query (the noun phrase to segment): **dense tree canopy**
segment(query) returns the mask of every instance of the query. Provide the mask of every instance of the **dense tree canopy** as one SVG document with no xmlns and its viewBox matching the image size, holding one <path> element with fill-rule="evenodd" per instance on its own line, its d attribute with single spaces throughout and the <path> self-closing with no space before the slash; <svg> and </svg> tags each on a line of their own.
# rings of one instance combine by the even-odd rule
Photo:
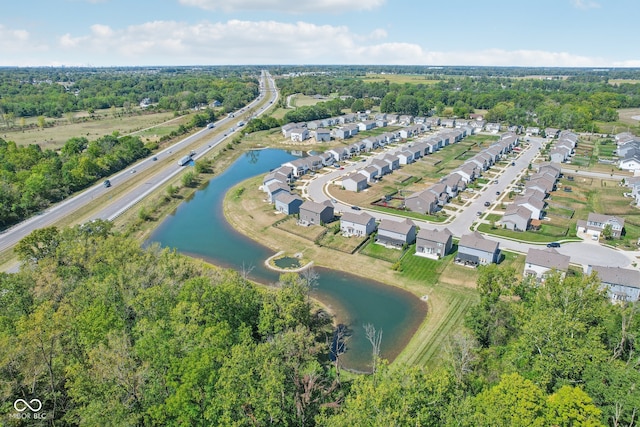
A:
<svg viewBox="0 0 640 427">
<path fill-rule="evenodd" d="M 19 146 L 13 142 L 0 139 L 0 228 L 17 222 L 43 209 L 76 191 L 84 188 L 100 179 L 124 168 L 139 159 L 148 155 L 150 151 L 142 142 L 139 137 L 108 135 L 91 142 L 83 137 L 69 139 L 59 152 L 48 150 L 43 151 L 38 145 Z"/>
<path fill-rule="evenodd" d="M 640 408 L 639 373 L 636 338 L 640 329 L 637 305 L 610 305 L 594 277 L 552 277 L 543 285 L 515 279 L 513 272 L 493 266 L 482 268 L 477 286 L 482 300 L 468 317 L 479 344 L 467 336 L 452 337 L 439 367 L 389 365 L 381 360 L 375 373 L 345 380 L 329 357 L 330 326 L 309 301 L 309 281 L 295 274 L 284 274 L 274 288 L 259 287 L 234 272 L 209 267 L 157 246 L 142 249 L 135 241 L 113 233 L 110 222 L 96 221 L 64 230 L 47 228 L 30 235 L 15 249 L 24 266 L 18 274 L 0 274 L 0 406 L 8 414 L 16 397 L 39 398 L 54 425 L 182 425 L 415 426 L 564 426 L 635 425 Z M 482 310 L 506 320 L 486 319 Z M 19 425 L 18 419 L 6 418 L 7 425 Z M 505 303 L 498 312 L 492 306 Z"/>
</svg>

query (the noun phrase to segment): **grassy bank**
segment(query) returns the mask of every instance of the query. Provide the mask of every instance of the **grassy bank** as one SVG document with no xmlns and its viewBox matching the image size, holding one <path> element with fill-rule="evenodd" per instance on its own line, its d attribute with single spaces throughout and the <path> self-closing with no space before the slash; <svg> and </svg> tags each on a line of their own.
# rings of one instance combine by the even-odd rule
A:
<svg viewBox="0 0 640 427">
<path fill-rule="evenodd" d="M 462 327 L 462 320 L 468 307 L 476 301 L 475 280 L 477 271 L 454 264 L 451 255 L 440 261 L 413 256 L 414 248 L 410 247 L 402 257 L 401 268 L 394 267 L 403 252 L 368 244 L 354 254 L 319 246 L 313 243 L 317 230 L 308 230 L 309 236 L 305 236 L 306 228 L 300 226 L 294 234 L 285 227 L 274 227 L 274 223 L 282 223 L 283 214 L 277 213 L 269 203 L 265 202 L 265 195 L 258 188 L 262 181 L 262 176 L 256 176 L 228 190 L 224 203 L 224 212 L 227 219 L 235 229 L 277 252 L 282 250 L 290 253 L 303 252 L 305 258 L 313 260 L 315 265 L 340 270 L 407 290 L 420 297 L 428 294 L 428 314 L 410 342 L 398 357 L 397 361 L 426 365 L 438 363 L 439 357 L 449 335 Z M 243 192 L 238 192 L 237 188 L 243 188 Z"/>
</svg>

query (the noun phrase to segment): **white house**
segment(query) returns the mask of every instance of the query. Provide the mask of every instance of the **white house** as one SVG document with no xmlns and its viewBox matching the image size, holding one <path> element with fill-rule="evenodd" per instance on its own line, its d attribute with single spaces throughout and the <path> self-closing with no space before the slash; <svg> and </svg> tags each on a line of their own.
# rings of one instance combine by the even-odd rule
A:
<svg viewBox="0 0 640 427">
<path fill-rule="evenodd" d="M 342 234 L 346 236 L 358 236 L 360 237 L 367 236 L 375 231 L 376 224 L 374 218 L 366 212 L 362 212 L 358 214 L 351 212 L 345 212 L 340 219 L 340 229 Z"/>
</svg>

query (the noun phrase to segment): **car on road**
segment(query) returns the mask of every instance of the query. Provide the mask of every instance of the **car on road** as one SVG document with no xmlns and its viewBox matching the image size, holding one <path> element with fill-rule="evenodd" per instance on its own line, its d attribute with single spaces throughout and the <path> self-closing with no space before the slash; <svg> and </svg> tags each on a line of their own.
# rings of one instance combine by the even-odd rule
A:
<svg viewBox="0 0 640 427">
<path fill-rule="evenodd" d="M 496 191 L 496 195 L 500 195 L 500 191 Z"/>
<path fill-rule="evenodd" d="M 557 248 L 561 246 L 559 242 L 550 242 L 552 243 L 548 243 L 547 246 L 549 248 Z"/>
<path fill-rule="evenodd" d="M 157 161 L 157 157 L 155 155 L 153 158 L 152 156 L 152 161 Z"/>
<path fill-rule="evenodd" d="M 344 167 L 341 167 L 338 169 L 343 170 L 344 170 Z"/>
<path fill-rule="evenodd" d="M 515 166 L 515 162 L 513 162 L 512 161 L 511 166 Z"/>
<path fill-rule="evenodd" d="M 133 168 L 130 173 L 132 174 L 136 172 L 135 168 L 134 170 Z"/>
<path fill-rule="evenodd" d="M 478 211 L 477 213 L 476 211 L 476 216 L 478 216 L 478 217 L 482 215 L 482 212 Z"/>
<path fill-rule="evenodd" d="M 489 207 L 491 203 L 488 201 L 487 200 L 484 204 L 485 207 Z"/>
<path fill-rule="evenodd" d="M 110 180 L 106 179 L 108 180 L 106 180 L 103 182 L 103 186 L 106 188 L 109 188 L 111 185 Z"/>
<path fill-rule="evenodd" d="M 360 209 L 361 211 L 361 208 L 357 206 L 351 206 L 351 209 L 359 211 Z"/>
</svg>

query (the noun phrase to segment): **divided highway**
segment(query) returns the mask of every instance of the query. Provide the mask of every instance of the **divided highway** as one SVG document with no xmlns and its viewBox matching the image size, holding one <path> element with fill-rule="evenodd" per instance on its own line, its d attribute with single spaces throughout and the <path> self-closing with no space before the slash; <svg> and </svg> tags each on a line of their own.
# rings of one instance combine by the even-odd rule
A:
<svg viewBox="0 0 640 427">
<path fill-rule="evenodd" d="M 110 177 L 111 188 L 105 188 L 101 182 L 29 219 L 12 227 L 0 234 L 0 252 L 9 249 L 34 230 L 54 225 L 65 217 L 72 216 L 81 208 L 92 202 L 95 198 L 102 197 L 115 187 L 127 184 L 130 189 L 105 205 L 103 209 L 93 215 L 92 219 L 107 219 L 112 220 L 137 203 L 153 191 L 184 170 L 184 167 L 178 166 L 179 153 L 191 150 L 195 151 L 194 159 L 199 158 L 240 130 L 233 127 L 238 120 L 246 121 L 251 113 L 258 115 L 263 114 L 277 99 L 278 95 L 275 82 L 270 74 L 263 70 L 261 75 L 260 94 L 255 100 L 241 110 L 216 122 L 214 128 L 206 128 L 147 158 Z M 157 168 L 155 172 L 141 180 L 137 178 L 150 168 Z M 230 124 L 234 125 L 228 130 L 224 130 Z M 13 265 L 10 270 L 16 270 Z"/>
</svg>

